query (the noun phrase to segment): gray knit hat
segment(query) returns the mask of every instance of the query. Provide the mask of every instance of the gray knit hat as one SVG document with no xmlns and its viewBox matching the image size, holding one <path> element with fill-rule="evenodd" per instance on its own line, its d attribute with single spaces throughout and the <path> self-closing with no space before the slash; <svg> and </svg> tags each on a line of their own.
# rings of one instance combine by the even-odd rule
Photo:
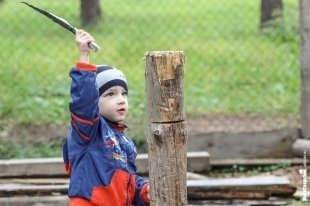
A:
<svg viewBox="0 0 310 206">
<path fill-rule="evenodd" d="M 121 86 L 128 92 L 127 80 L 126 79 L 124 74 L 119 70 L 115 68 L 105 65 L 99 65 L 98 64 L 97 69 L 96 85 L 99 92 L 100 97 L 105 91 L 114 86 Z"/>
</svg>

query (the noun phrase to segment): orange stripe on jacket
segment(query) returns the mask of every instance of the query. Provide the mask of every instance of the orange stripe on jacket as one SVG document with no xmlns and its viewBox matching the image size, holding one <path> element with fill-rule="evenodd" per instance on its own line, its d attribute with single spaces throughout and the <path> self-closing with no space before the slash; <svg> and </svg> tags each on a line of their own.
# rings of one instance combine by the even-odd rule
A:
<svg viewBox="0 0 310 206">
<path fill-rule="evenodd" d="M 76 124 L 72 121 L 71 122 L 71 123 L 75 128 L 78 133 L 84 140 L 89 141 L 91 140 L 91 137 L 85 135 L 81 132 L 79 130 Z"/>
<path fill-rule="evenodd" d="M 90 125 L 92 125 L 97 121 L 99 120 L 99 116 L 93 119 L 94 120 L 89 120 L 83 119 L 75 115 L 74 113 L 70 112 L 71 116 L 76 120 L 79 122 Z"/>
<path fill-rule="evenodd" d="M 80 62 L 80 61 L 76 63 L 76 69 L 81 70 L 89 71 L 91 72 L 95 72 L 97 69 L 96 65 L 83 62 Z"/>
</svg>

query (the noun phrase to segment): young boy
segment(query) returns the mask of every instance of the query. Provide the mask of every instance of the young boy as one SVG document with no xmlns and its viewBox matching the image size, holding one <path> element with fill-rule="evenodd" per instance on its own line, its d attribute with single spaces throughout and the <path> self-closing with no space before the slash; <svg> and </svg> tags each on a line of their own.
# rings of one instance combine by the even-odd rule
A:
<svg viewBox="0 0 310 206">
<path fill-rule="evenodd" d="M 135 162 L 136 154 L 136 149 L 132 140 L 124 135 L 124 131 L 126 127 L 123 122 L 128 111 L 127 95 L 128 91 L 127 82 L 125 77 L 122 72 L 112 67 L 103 65 L 97 66 L 89 63 L 89 52 L 88 43 L 94 41 L 93 36 L 82 30 L 76 30 L 76 42 L 79 49 L 80 58 L 75 67 L 70 70 L 70 77 L 72 78 L 71 91 L 71 101 L 69 105 L 71 116 L 71 125 L 68 132 L 68 136 L 64 145 L 64 152 L 63 154 L 67 172 L 70 174 L 70 182 L 68 194 L 70 201 L 70 206 L 124 206 L 131 205 L 142 206 L 149 205 L 149 184 L 146 179 L 136 175 L 136 167 Z"/>
</svg>

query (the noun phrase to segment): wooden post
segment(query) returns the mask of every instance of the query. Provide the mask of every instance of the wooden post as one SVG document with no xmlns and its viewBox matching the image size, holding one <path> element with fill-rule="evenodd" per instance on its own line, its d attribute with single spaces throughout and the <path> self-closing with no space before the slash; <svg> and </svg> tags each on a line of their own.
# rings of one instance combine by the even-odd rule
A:
<svg viewBox="0 0 310 206">
<path fill-rule="evenodd" d="M 185 54 L 181 51 L 158 51 L 154 52 L 149 52 L 145 53 L 146 71 L 147 116 L 148 128 L 148 132 L 147 136 L 149 149 L 149 174 L 151 193 L 151 206 L 179 206 L 187 205 L 187 188 L 186 184 L 187 162 L 187 138 L 186 121 L 184 106 L 183 81 L 183 67 L 185 60 Z"/>
<path fill-rule="evenodd" d="M 310 122 L 310 57 L 309 59 L 310 51 L 310 14 L 309 16 L 310 10 L 310 0 L 300 0 L 300 32 L 301 52 L 300 56 L 301 74 L 301 134 L 303 138 L 310 139 L 310 126 L 309 128 Z"/>
</svg>

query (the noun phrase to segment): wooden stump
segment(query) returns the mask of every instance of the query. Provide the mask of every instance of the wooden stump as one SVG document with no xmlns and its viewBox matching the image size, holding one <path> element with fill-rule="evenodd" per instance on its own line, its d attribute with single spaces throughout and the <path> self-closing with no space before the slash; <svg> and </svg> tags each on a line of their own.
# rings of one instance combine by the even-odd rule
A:
<svg viewBox="0 0 310 206">
<path fill-rule="evenodd" d="M 173 206 L 187 205 L 186 173 L 187 171 L 187 137 L 186 122 L 184 106 L 183 83 L 183 67 L 185 59 L 184 53 L 180 51 L 173 52 L 165 51 L 161 51 L 145 53 L 146 71 L 147 116 L 148 128 L 149 164 L 149 172 L 151 192 L 151 205 L 156 206 Z"/>
</svg>

